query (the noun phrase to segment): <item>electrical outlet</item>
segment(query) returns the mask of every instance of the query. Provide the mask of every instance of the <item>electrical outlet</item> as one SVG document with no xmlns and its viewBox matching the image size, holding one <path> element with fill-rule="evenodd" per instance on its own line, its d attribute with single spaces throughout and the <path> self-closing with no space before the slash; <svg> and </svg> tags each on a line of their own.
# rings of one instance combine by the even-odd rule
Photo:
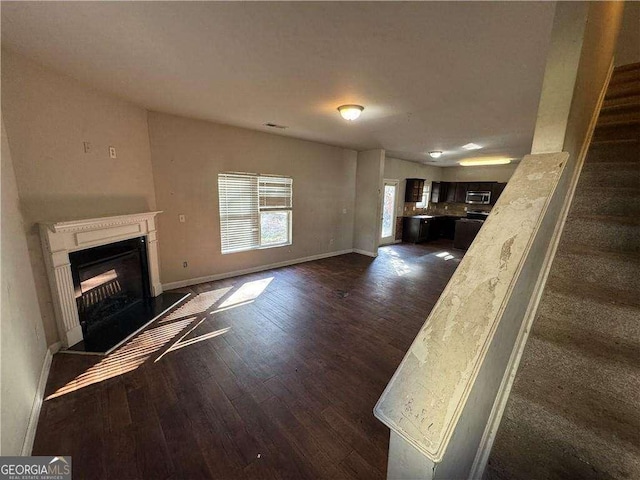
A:
<svg viewBox="0 0 640 480">
<path fill-rule="evenodd" d="M 186 219 L 185 215 L 184 214 L 180 214 L 179 217 L 179 222 L 181 223 L 185 223 Z"/>
<path fill-rule="evenodd" d="M 113 159 L 117 158 L 116 150 L 115 147 L 111 146 L 109 146 L 109 155 L 111 159 Z"/>
<path fill-rule="evenodd" d="M 347 209 L 345 208 L 343 208 L 342 211 L 343 214 L 346 214 L 347 213 Z"/>
<path fill-rule="evenodd" d="M 446 210 L 448 210 L 448 205 L 445 205 L 444 208 Z"/>
<path fill-rule="evenodd" d="M 91 144 L 88 142 L 83 142 L 84 154 L 90 153 L 91 149 Z"/>
<path fill-rule="evenodd" d="M 334 240 L 332 237 L 329 242 L 329 245 L 333 245 L 334 241 Z"/>
<path fill-rule="evenodd" d="M 183 268 L 187 268 L 188 267 L 188 263 L 189 262 L 185 261 L 183 263 Z"/>
</svg>

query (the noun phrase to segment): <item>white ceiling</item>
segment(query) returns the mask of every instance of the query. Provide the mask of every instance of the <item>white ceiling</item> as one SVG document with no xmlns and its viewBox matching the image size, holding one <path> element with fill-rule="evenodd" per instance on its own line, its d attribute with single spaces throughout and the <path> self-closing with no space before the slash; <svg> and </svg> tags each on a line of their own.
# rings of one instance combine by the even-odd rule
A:
<svg viewBox="0 0 640 480">
<path fill-rule="evenodd" d="M 390 156 L 427 162 L 430 149 L 447 152 L 435 165 L 455 164 L 458 159 L 480 155 L 521 157 L 530 150 L 555 4 L 546 2 L 341 2 L 104 2 L 2 2 L 2 45 L 61 72 L 147 108 L 356 149 L 385 148 Z M 360 120 L 349 124 L 340 118 L 335 107 L 347 102 L 366 106 Z M 470 153 L 459 148 L 470 141 L 486 148 Z M 289 126 L 288 130 L 275 131 L 262 126 L 266 121 Z"/>
</svg>

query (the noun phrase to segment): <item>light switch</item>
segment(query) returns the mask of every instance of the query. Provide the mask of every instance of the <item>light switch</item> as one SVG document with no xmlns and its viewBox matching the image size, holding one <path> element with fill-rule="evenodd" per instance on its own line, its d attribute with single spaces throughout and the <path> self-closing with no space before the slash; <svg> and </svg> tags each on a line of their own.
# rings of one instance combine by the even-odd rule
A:
<svg viewBox="0 0 640 480">
<path fill-rule="evenodd" d="M 180 214 L 179 217 L 179 222 L 181 223 L 185 223 L 186 219 L 185 215 L 184 214 Z"/>
</svg>

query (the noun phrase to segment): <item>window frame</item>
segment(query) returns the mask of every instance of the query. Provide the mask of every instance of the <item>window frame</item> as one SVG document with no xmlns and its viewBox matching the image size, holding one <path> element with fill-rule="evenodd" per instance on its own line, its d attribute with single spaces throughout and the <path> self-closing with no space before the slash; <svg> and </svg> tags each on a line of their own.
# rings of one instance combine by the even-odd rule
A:
<svg viewBox="0 0 640 480">
<path fill-rule="evenodd" d="M 218 192 L 221 251 L 222 255 L 293 245 L 293 230 L 292 226 L 293 216 L 293 178 L 288 176 L 267 174 L 261 174 L 242 172 L 220 172 L 218 176 Z M 246 219 L 250 224 L 249 231 L 257 231 L 257 243 L 252 243 L 253 238 L 249 238 L 250 247 L 230 249 L 225 250 L 224 246 L 230 244 L 225 239 L 223 235 L 228 216 L 223 214 L 223 208 L 228 209 L 227 191 L 228 187 L 225 186 L 225 192 L 223 198 L 223 179 L 234 177 L 252 179 L 250 183 L 252 189 L 251 194 L 257 197 L 254 213 L 248 214 Z M 262 226 L 263 213 L 276 213 L 279 212 L 287 212 L 287 241 L 271 244 L 264 244 L 262 236 L 263 231 Z M 278 198 L 278 183 L 282 184 L 281 191 L 286 195 L 281 195 L 282 205 L 266 205 L 270 199 Z M 270 179 L 275 179 L 276 186 L 262 187 Z M 271 195 L 267 194 L 269 188 L 276 191 Z M 253 202 L 249 201 L 249 208 L 253 208 Z"/>
</svg>

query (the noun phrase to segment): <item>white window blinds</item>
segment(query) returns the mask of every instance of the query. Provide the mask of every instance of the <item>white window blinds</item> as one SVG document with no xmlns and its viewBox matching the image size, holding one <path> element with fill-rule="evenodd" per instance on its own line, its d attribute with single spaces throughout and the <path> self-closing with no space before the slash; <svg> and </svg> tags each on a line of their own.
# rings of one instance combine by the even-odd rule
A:
<svg viewBox="0 0 640 480">
<path fill-rule="evenodd" d="M 275 177 L 261 176 L 259 179 L 259 191 L 260 209 L 276 209 L 291 208 L 292 194 L 292 179 L 285 177 Z"/>
<path fill-rule="evenodd" d="M 223 254 L 253 249 L 291 244 L 292 179 L 287 177 L 263 176 L 239 173 L 218 174 L 221 241 L 221 250 Z"/>
</svg>

